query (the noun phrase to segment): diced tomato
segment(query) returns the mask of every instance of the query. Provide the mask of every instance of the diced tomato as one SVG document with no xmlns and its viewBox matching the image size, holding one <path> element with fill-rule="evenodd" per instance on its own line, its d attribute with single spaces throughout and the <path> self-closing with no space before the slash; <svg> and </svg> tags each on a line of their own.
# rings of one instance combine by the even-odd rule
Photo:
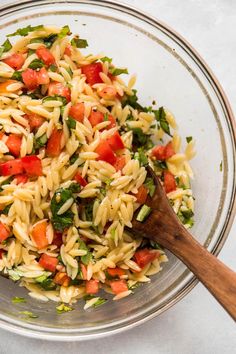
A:
<svg viewBox="0 0 236 354">
<path fill-rule="evenodd" d="M 45 85 L 49 84 L 50 80 L 47 70 L 43 67 L 37 72 L 37 81 L 39 85 Z"/>
<path fill-rule="evenodd" d="M 52 133 L 48 140 L 46 148 L 46 154 L 51 157 L 58 157 L 61 151 L 61 141 L 63 133 L 63 132 L 61 129 L 59 130 L 55 128 Z"/>
<path fill-rule="evenodd" d="M 3 138 L 4 134 L 4 133 L 0 131 L 0 140 Z"/>
<path fill-rule="evenodd" d="M 38 76 L 36 71 L 32 69 L 29 68 L 22 72 L 22 78 L 24 83 L 27 88 L 27 89 L 31 90 L 35 90 L 38 86 Z"/>
<path fill-rule="evenodd" d="M 22 137 L 21 137 L 18 135 L 14 134 L 10 134 L 6 142 L 7 148 L 8 146 L 9 151 L 13 156 L 18 157 L 20 154 L 21 145 L 22 141 Z"/>
<path fill-rule="evenodd" d="M 115 281 L 111 281 L 110 284 L 112 290 L 114 294 L 118 294 L 120 293 L 128 290 L 127 282 L 124 280 L 113 280 Z"/>
<path fill-rule="evenodd" d="M 172 142 L 169 142 L 166 146 L 162 146 L 160 145 L 155 147 L 152 151 L 152 155 L 158 160 L 163 161 L 169 158 L 175 154 L 175 153 Z"/>
<path fill-rule="evenodd" d="M 111 277 L 115 277 L 117 276 L 119 277 L 125 275 L 125 271 L 122 269 L 118 267 L 114 268 L 107 268 L 107 272 Z"/>
<path fill-rule="evenodd" d="M 23 173 L 23 165 L 21 159 L 13 159 L 15 160 L 11 160 L 4 163 L 0 164 L 0 175 L 5 176 L 10 176 L 19 174 Z"/>
<path fill-rule="evenodd" d="M 49 244 L 48 239 L 46 234 L 47 230 L 47 221 L 45 220 L 41 220 L 43 221 L 38 222 L 33 226 L 31 236 L 32 234 L 32 238 L 36 245 L 38 249 L 41 249 L 47 247 Z"/>
<path fill-rule="evenodd" d="M 23 167 L 28 176 L 41 176 L 42 174 L 42 163 L 40 159 L 35 155 L 30 155 L 32 156 L 26 156 L 21 159 Z"/>
<path fill-rule="evenodd" d="M 172 191 L 176 190 L 177 185 L 173 174 L 169 171 L 165 170 L 164 173 L 164 184 L 165 192 L 168 193 Z"/>
<path fill-rule="evenodd" d="M 87 278 L 87 268 L 86 267 L 82 262 L 81 265 L 80 264 L 83 278 L 83 280 L 86 280 Z"/>
<path fill-rule="evenodd" d="M 83 187 L 87 185 L 87 181 L 83 178 L 79 172 L 75 175 L 74 179 L 76 180 L 77 184 L 78 182 L 82 187 L 83 185 Z"/>
<path fill-rule="evenodd" d="M 28 176 L 24 174 L 19 174 L 15 176 L 16 182 L 18 184 L 22 183 L 26 183 L 28 180 Z"/>
<path fill-rule="evenodd" d="M 46 254 L 42 254 L 39 261 L 40 266 L 44 268 L 46 270 L 53 272 L 56 270 L 56 267 L 58 263 L 58 259 L 55 257 L 50 256 Z"/>
<path fill-rule="evenodd" d="M 4 225 L 1 221 L 0 223 L 0 241 L 1 243 L 9 237 L 11 233 L 7 225 Z"/>
<path fill-rule="evenodd" d="M 99 155 L 97 159 L 105 161 L 111 164 L 111 165 L 115 164 L 116 161 L 116 157 L 113 151 L 110 146 L 109 146 L 105 140 L 103 141 L 101 141 L 95 150 L 95 152 Z"/>
<path fill-rule="evenodd" d="M 58 232 L 55 232 L 54 230 L 54 234 L 52 244 L 57 246 L 59 248 L 63 243 L 62 237 L 62 233 Z"/>
<path fill-rule="evenodd" d="M 68 102 L 70 101 L 71 97 L 70 89 L 63 84 L 58 82 L 51 82 L 49 85 L 48 91 L 48 95 L 51 96 L 57 95 L 62 96 L 66 98 Z"/>
<path fill-rule="evenodd" d="M 138 250 L 134 255 L 134 259 L 136 263 L 137 263 L 140 268 L 143 268 L 148 264 L 156 259 L 160 254 L 157 250 L 141 249 L 142 250 Z"/>
<path fill-rule="evenodd" d="M 61 285 L 67 287 L 69 285 L 71 278 L 64 272 L 57 272 L 53 280 L 55 284 Z"/>
<path fill-rule="evenodd" d="M 141 185 L 138 189 L 138 193 L 134 195 L 137 199 L 137 203 L 144 204 L 146 201 L 148 194 L 148 189 L 143 185 Z"/>
<path fill-rule="evenodd" d="M 8 86 L 12 84 L 16 83 L 19 81 L 8 79 L 10 80 L 6 80 L 5 82 L 0 83 L 0 93 L 3 94 L 9 93 L 9 91 L 7 89 Z"/>
<path fill-rule="evenodd" d="M 37 47 L 36 53 L 39 58 L 40 59 L 48 66 L 49 66 L 55 63 L 55 59 L 53 55 L 46 47 L 42 46 L 41 45 L 38 49 Z"/>
<path fill-rule="evenodd" d="M 156 159 L 160 161 L 164 161 L 165 159 L 165 146 L 158 145 L 160 146 L 156 146 L 154 149 L 153 147 L 152 154 L 155 158 L 156 156 Z"/>
<path fill-rule="evenodd" d="M 24 115 L 24 119 L 25 118 L 28 120 L 31 132 L 32 131 L 33 131 L 41 126 L 45 121 L 45 119 L 43 117 L 39 115 L 34 113 L 32 113 Z"/>
<path fill-rule="evenodd" d="M 108 115 L 108 120 L 110 121 L 110 125 L 106 128 L 108 128 L 110 129 L 116 126 L 116 122 L 115 118 L 111 115 Z"/>
<path fill-rule="evenodd" d="M 84 103 L 78 103 L 74 105 L 70 108 L 69 113 L 68 115 L 74 119 L 80 122 L 83 122 L 84 118 L 84 114 L 85 110 Z"/>
<path fill-rule="evenodd" d="M 126 163 L 126 159 L 125 156 L 118 156 L 116 159 L 116 161 L 113 166 L 115 167 L 116 171 L 122 170 Z"/>
<path fill-rule="evenodd" d="M 104 121 L 104 114 L 98 111 L 92 111 L 88 119 L 89 119 L 90 122 L 92 126 L 93 127 L 100 123 Z"/>
<path fill-rule="evenodd" d="M 23 65 L 25 61 L 25 59 L 23 55 L 21 54 L 15 53 L 3 60 L 4 64 L 5 63 L 15 70 L 20 70 Z"/>
<path fill-rule="evenodd" d="M 65 49 L 64 54 L 70 57 L 72 53 L 71 46 L 69 45 L 67 45 Z"/>
<path fill-rule="evenodd" d="M 97 280 L 92 279 L 88 281 L 87 280 L 85 285 L 86 293 L 89 294 L 96 294 L 98 292 L 99 288 L 99 281 Z"/>
<path fill-rule="evenodd" d="M 0 258 L 1 260 L 5 252 L 3 251 L 5 250 L 0 249 Z"/>
<path fill-rule="evenodd" d="M 103 82 L 99 75 L 102 70 L 102 64 L 99 62 L 95 63 L 89 64 L 88 65 L 82 66 L 81 70 L 82 72 L 86 77 L 86 82 L 91 85 L 93 85 L 97 83 L 101 83 Z"/>
<path fill-rule="evenodd" d="M 119 133 L 116 131 L 114 134 L 107 139 L 107 143 L 108 143 L 112 150 L 116 152 L 116 151 L 124 148 L 124 144 Z"/>
<path fill-rule="evenodd" d="M 175 153 L 172 142 L 169 142 L 165 147 L 165 159 L 167 159 L 173 156 Z"/>
</svg>

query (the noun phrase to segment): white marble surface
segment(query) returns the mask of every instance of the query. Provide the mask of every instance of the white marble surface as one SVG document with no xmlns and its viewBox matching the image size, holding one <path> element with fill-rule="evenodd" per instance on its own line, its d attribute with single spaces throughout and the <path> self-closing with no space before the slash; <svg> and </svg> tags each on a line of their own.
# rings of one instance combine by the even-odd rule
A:
<svg viewBox="0 0 236 354">
<path fill-rule="evenodd" d="M 93 341 L 80 343 L 76 342 L 66 343 L 49 342 L 26 338 L 0 330 L 0 354 L 21 354 L 25 353 L 44 354 L 70 353 L 97 354 L 137 354 L 141 353 L 150 354 L 156 353 L 187 354 L 232 354 L 236 352 L 236 345 L 235 324 L 206 290 L 199 283 L 192 292 L 170 310 L 159 317 L 145 324 L 127 332 L 111 337 Z M 126 0 L 126 3 L 135 6 L 167 23 L 174 28 L 188 40 L 200 53 L 212 69 L 224 88 L 235 112 L 236 112 L 236 46 L 235 35 L 236 13 L 236 0 L 230 0 Z M 236 271 L 236 224 L 235 222 L 228 239 L 220 255 L 220 259 Z M 9 1 L 1 0 L 2 4 Z"/>
</svg>

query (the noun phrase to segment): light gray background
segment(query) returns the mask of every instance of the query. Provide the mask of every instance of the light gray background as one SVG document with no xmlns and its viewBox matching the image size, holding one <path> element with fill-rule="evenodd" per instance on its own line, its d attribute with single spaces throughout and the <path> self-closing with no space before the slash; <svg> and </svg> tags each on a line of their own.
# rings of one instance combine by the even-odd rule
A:
<svg viewBox="0 0 236 354">
<path fill-rule="evenodd" d="M 87 354 L 124 354 L 142 353 L 149 354 L 157 353 L 186 354 L 216 354 L 220 353 L 229 354 L 236 353 L 236 325 L 206 290 L 199 283 L 194 290 L 175 306 L 161 316 L 127 332 L 110 337 L 89 342 L 56 343 L 26 338 L 0 330 L 0 354 L 21 354 L 25 353 L 44 354 L 80 353 Z M 236 110 L 236 0 L 126 0 L 126 3 L 135 6 L 167 23 L 182 35 L 195 47 L 212 69 L 224 88 L 234 111 Z M 221 253 L 219 258 L 236 271 L 236 222 L 235 222 L 228 239 Z M 1 0 L 1 4 L 11 1 Z"/>
</svg>

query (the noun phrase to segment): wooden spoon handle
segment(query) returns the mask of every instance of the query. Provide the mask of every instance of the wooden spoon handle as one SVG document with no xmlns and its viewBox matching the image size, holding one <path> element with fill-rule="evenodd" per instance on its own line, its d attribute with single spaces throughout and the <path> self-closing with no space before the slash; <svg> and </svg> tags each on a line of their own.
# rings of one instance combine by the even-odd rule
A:
<svg viewBox="0 0 236 354">
<path fill-rule="evenodd" d="M 186 265 L 205 286 L 232 317 L 236 322 L 236 273 L 230 269 L 198 243 L 186 230 L 181 228 L 180 232 L 177 232 L 175 236 L 175 241 L 168 245 L 169 250 L 182 260 Z"/>
</svg>

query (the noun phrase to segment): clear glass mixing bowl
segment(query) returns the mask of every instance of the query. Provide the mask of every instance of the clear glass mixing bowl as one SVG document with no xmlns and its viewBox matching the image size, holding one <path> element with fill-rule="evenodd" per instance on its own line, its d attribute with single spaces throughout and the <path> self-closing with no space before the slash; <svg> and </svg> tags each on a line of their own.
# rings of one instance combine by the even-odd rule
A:
<svg viewBox="0 0 236 354">
<path fill-rule="evenodd" d="M 190 45 L 173 30 L 157 20 L 129 7 L 108 1 L 55 1 L 42 0 L 40 1 L 18 1 L 0 9 L 0 35 L 2 43 L 7 34 L 27 25 L 48 24 L 63 26 L 68 24 L 73 32 L 79 33 L 82 38 L 87 38 L 89 45 L 87 52 L 102 52 L 115 59 L 115 63 L 129 68 L 129 72 L 138 74 L 137 87 L 142 103 L 147 105 L 155 98 L 159 105 L 167 106 L 176 116 L 182 138 L 192 135 L 197 141 L 197 155 L 192 164 L 196 176 L 192 184 L 196 200 L 196 222 L 192 231 L 196 238 L 214 254 L 219 252 L 228 234 L 235 212 L 235 129 L 232 112 L 225 96 L 219 84 L 207 66 Z M 139 287 L 133 295 L 118 302 L 110 301 L 106 305 L 91 311 L 84 311 L 79 303 L 73 312 L 57 315 L 54 302 L 42 303 L 28 297 L 26 291 L 8 279 L 0 278 L 0 327 L 33 337 L 62 340 L 70 339 L 76 340 L 89 339 L 118 332 L 132 327 L 165 311 L 191 290 L 196 283 L 196 279 L 181 262 L 169 254 L 169 262 L 165 264 L 161 273 L 153 277 L 151 283 Z M 29 310 L 38 315 L 37 319 L 25 320 L 19 311 Z M 24 296 L 28 303 L 14 305 L 11 300 L 13 296 Z M 223 160 L 223 171 L 219 170 Z"/>
</svg>

